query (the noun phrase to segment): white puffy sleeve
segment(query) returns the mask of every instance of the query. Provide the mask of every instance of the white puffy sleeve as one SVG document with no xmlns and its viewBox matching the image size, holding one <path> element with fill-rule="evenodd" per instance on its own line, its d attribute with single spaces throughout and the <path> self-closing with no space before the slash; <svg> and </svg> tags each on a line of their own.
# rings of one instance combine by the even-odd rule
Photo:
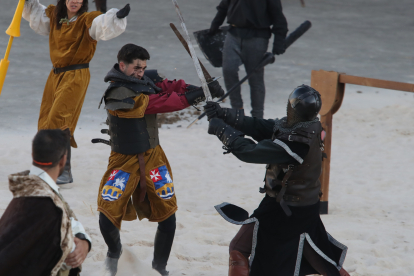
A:
<svg viewBox="0 0 414 276">
<path fill-rule="evenodd" d="M 39 3 L 39 0 L 30 0 L 26 2 L 25 3 L 23 13 L 23 18 L 29 22 L 31 29 L 32 29 L 38 34 L 48 36 L 50 32 L 50 21 L 49 17 L 47 17 L 45 12 L 46 8 L 45 6 Z"/>
<path fill-rule="evenodd" d="M 75 237 L 77 233 L 78 234 L 83 234 L 88 242 L 89 240 L 90 245 L 92 245 L 92 241 L 90 237 L 86 232 L 82 224 L 74 218 L 72 217 L 70 218 L 71 220 L 72 232 Z M 71 252 L 73 252 L 75 247 L 75 243 L 73 247 Z"/>
<path fill-rule="evenodd" d="M 89 33 L 92 38 L 97 41 L 102 40 L 109 40 L 118 36 L 125 31 L 127 25 L 127 21 L 126 17 L 121 19 L 117 18 L 116 13 L 120 10 L 113 8 L 108 11 L 104 14 L 98 16 L 93 20 L 91 28 L 89 29 Z"/>
</svg>

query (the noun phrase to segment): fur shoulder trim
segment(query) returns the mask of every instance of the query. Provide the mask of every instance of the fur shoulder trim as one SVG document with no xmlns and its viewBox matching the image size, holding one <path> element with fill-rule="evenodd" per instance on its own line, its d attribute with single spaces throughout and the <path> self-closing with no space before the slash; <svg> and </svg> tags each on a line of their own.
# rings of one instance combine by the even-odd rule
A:
<svg viewBox="0 0 414 276">
<path fill-rule="evenodd" d="M 71 250 L 74 242 L 74 238 L 72 232 L 70 219 L 71 211 L 62 197 L 53 191 L 51 187 L 39 177 L 34 175 L 29 175 L 30 171 L 26 171 L 9 175 L 9 188 L 12 193 L 14 198 L 27 197 L 50 197 L 56 206 L 62 210 L 61 233 L 61 242 L 62 256 L 51 272 L 51 276 L 57 275 L 64 261 Z"/>
</svg>

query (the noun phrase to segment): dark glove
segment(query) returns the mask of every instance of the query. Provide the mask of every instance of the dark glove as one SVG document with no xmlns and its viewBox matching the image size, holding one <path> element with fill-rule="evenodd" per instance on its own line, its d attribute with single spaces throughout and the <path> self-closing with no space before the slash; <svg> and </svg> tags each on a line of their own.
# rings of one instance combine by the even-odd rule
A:
<svg viewBox="0 0 414 276">
<path fill-rule="evenodd" d="M 285 45 L 284 40 L 279 39 L 275 39 L 273 46 L 273 47 L 272 53 L 275 55 L 280 55 L 284 53 L 286 49 Z"/>
<path fill-rule="evenodd" d="M 240 129 L 242 127 L 244 120 L 244 109 L 222 108 L 218 103 L 210 101 L 209 100 L 204 107 L 204 111 L 205 111 L 209 121 L 214 118 L 219 118 L 224 120 L 226 124 L 227 124 L 236 129 Z"/>
<path fill-rule="evenodd" d="M 202 87 L 198 87 L 193 85 L 188 85 L 187 88 L 188 92 L 184 93 L 187 100 L 190 105 L 195 105 L 205 100 L 205 96 Z M 208 87 L 213 98 L 222 96 L 224 93 L 223 89 L 222 89 L 217 80 L 214 81 L 208 84 Z"/>
<path fill-rule="evenodd" d="M 239 137 L 242 137 L 244 134 L 228 125 L 221 119 L 217 118 L 212 118 L 209 122 L 208 133 L 216 135 L 223 144 L 228 148 L 229 148 L 232 143 Z"/>
<path fill-rule="evenodd" d="M 218 98 L 224 95 L 224 91 L 217 80 L 214 81 L 209 83 L 208 86 L 209 89 L 212 97 L 214 98 Z"/>
<path fill-rule="evenodd" d="M 120 9 L 116 14 L 117 18 L 121 19 L 126 17 L 126 15 L 127 17 L 130 11 L 130 6 L 128 3 L 124 8 Z"/>
<path fill-rule="evenodd" d="M 192 85 L 188 85 L 187 88 L 188 91 L 185 94 L 185 96 L 187 100 L 190 105 L 196 105 L 201 102 L 205 100 L 205 96 L 202 87 L 200 87 Z"/>
<path fill-rule="evenodd" d="M 208 101 L 204 107 L 204 111 L 205 111 L 209 121 L 213 118 L 219 117 L 218 118 L 224 119 L 225 111 L 225 109 L 221 108 L 221 106 L 216 102 Z"/>
<path fill-rule="evenodd" d="M 207 33 L 207 35 L 213 36 L 215 34 L 219 31 L 219 26 L 214 26 L 212 25 Z"/>
<path fill-rule="evenodd" d="M 222 134 L 223 134 L 224 129 L 228 126 L 222 119 L 216 118 L 214 118 L 210 120 L 208 130 L 208 134 L 215 135 L 220 139 Z"/>
</svg>

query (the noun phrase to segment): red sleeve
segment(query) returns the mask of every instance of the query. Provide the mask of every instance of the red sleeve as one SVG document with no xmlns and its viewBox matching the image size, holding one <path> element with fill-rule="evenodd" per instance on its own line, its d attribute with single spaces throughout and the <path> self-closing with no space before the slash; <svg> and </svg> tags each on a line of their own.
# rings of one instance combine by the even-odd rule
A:
<svg viewBox="0 0 414 276">
<path fill-rule="evenodd" d="M 149 102 L 145 114 L 149 114 L 166 113 L 181 110 L 189 106 L 189 104 L 185 96 L 186 89 L 188 85 L 182 80 L 175 81 L 177 80 L 170 81 L 166 79 L 165 80 L 155 84 L 162 89 L 161 93 L 149 95 Z"/>
</svg>

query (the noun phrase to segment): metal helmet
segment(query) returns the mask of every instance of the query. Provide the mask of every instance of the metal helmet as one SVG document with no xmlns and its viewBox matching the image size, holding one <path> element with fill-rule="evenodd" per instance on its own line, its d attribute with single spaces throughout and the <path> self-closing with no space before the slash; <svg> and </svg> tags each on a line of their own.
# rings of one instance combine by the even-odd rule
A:
<svg viewBox="0 0 414 276">
<path fill-rule="evenodd" d="M 295 115 L 300 118 L 304 121 L 311 121 L 315 119 L 321 108 L 322 103 L 320 93 L 308 85 L 304 85 L 299 86 L 293 90 L 289 96 L 288 101 L 289 104 L 294 111 Z"/>
</svg>

